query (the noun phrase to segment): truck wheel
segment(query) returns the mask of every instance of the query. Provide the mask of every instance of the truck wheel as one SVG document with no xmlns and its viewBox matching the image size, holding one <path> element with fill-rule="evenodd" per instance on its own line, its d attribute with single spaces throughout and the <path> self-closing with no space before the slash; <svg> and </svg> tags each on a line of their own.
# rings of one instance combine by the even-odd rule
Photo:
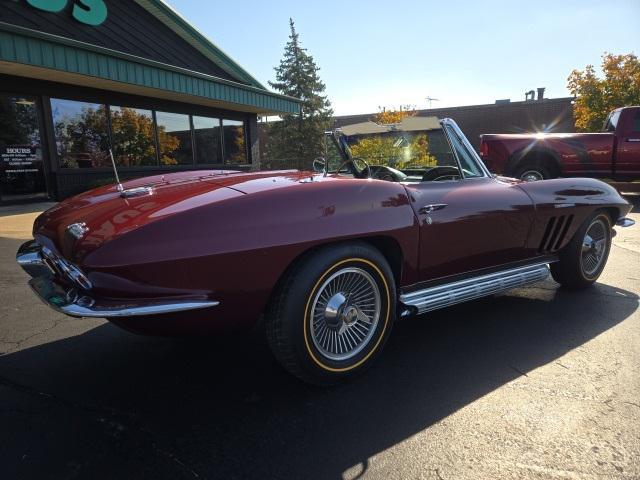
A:
<svg viewBox="0 0 640 480">
<path fill-rule="evenodd" d="M 551 177 L 550 172 L 545 167 L 541 165 L 533 164 L 529 163 L 522 166 L 517 169 L 515 177 L 528 182 L 533 181 L 537 181 L 547 179 Z"/>
<path fill-rule="evenodd" d="M 607 261 L 611 245 L 611 222 L 609 216 L 600 210 L 588 217 L 565 248 L 561 251 L 559 262 L 551 264 L 551 273 L 554 279 L 564 287 L 571 289 L 581 289 L 592 285 L 598 278 L 602 272 Z"/>
<path fill-rule="evenodd" d="M 331 246 L 315 251 L 296 262 L 279 283 L 265 314 L 266 332 L 270 347 L 278 361 L 291 373 L 306 382 L 318 385 L 329 385 L 338 383 L 361 373 L 367 369 L 382 349 L 388 337 L 394 320 L 396 297 L 394 277 L 386 260 L 380 252 L 367 244 L 358 242 Z"/>
</svg>

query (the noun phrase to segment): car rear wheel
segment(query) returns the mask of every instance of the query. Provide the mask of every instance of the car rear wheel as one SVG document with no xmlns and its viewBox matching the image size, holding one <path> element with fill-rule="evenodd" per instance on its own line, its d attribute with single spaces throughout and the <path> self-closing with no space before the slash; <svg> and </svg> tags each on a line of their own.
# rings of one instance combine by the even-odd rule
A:
<svg viewBox="0 0 640 480">
<path fill-rule="evenodd" d="M 349 243 L 322 248 L 302 258 L 288 271 L 280 282 L 268 307 L 265 317 L 267 336 L 271 349 L 278 360 L 288 371 L 307 382 L 320 385 L 328 385 L 338 383 L 364 371 L 381 351 L 390 332 L 394 317 L 396 299 L 394 278 L 387 262 L 379 251 L 365 243 Z"/>
<path fill-rule="evenodd" d="M 572 289 L 580 289 L 592 285 L 598 278 L 603 270 L 609 255 L 611 244 L 611 220 L 607 214 L 601 211 L 593 214 L 583 223 L 569 243 L 560 254 L 560 261 L 551 265 L 551 272 L 554 279 L 564 287 Z"/>
</svg>

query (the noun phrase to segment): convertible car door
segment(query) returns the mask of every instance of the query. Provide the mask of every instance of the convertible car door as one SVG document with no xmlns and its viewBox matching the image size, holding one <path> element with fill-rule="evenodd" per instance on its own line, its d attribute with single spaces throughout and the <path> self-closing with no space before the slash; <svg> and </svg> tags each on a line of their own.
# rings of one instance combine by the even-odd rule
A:
<svg viewBox="0 0 640 480">
<path fill-rule="evenodd" d="M 446 120 L 443 124 L 462 174 L 460 179 L 435 181 L 407 184 L 407 189 L 420 223 L 420 243 L 419 262 L 420 282 L 521 261 L 534 256 L 535 252 L 525 250 L 526 241 L 534 219 L 533 201 L 515 183 L 492 178 L 471 146 L 455 124 L 447 125 Z"/>
</svg>

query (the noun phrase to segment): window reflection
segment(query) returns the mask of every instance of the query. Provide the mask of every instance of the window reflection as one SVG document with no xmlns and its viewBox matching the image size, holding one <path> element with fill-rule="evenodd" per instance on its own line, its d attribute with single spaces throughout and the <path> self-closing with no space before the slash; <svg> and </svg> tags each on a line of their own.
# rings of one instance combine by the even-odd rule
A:
<svg viewBox="0 0 640 480">
<path fill-rule="evenodd" d="M 222 164 L 220 128 L 220 119 L 207 117 L 193 116 L 194 135 L 196 151 L 196 163 L 201 164 Z"/>
<path fill-rule="evenodd" d="M 240 121 L 223 119 L 224 151 L 224 164 L 243 164 L 247 163 L 247 156 L 245 140 L 244 122 Z"/>
<path fill-rule="evenodd" d="M 156 118 L 158 135 L 158 139 L 160 147 L 160 163 L 163 165 L 193 164 L 190 124 L 188 115 L 164 112 L 156 112 Z"/>
<path fill-rule="evenodd" d="M 51 99 L 51 103 L 57 151 L 61 167 L 66 168 L 84 168 L 99 167 L 108 165 L 108 154 L 109 142 L 106 111 L 106 105 L 58 99 Z"/>
<path fill-rule="evenodd" d="M 108 148 L 112 148 L 117 165 L 124 167 L 157 166 L 203 164 L 248 164 L 248 157 L 245 139 L 245 123 L 241 121 L 202 116 L 156 111 L 125 106 L 116 106 L 60 99 L 51 99 L 56 141 L 61 168 L 85 168 L 98 167 L 111 168 Z"/>
<path fill-rule="evenodd" d="M 154 125 L 152 111 L 128 107 L 110 106 L 113 149 L 114 156 L 117 164 L 125 166 L 157 165 Z"/>
</svg>

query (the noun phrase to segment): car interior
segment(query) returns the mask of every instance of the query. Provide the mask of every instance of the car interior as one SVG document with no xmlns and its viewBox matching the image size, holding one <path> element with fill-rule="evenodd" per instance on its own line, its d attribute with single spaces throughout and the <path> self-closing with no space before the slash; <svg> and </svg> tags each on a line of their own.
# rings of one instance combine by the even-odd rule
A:
<svg viewBox="0 0 640 480">
<path fill-rule="evenodd" d="M 314 170 L 330 174 L 351 176 L 357 178 L 372 178 L 394 182 L 415 183 L 437 181 L 453 181 L 469 178 L 485 177 L 490 175 L 478 155 L 453 120 L 446 119 L 440 122 L 440 127 L 428 130 L 408 131 L 397 126 L 386 132 L 362 133 L 350 131 L 351 135 L 347 135 L 339 128 L 325 135 L 325 155 L 314 160 Z"/>
</svg>

